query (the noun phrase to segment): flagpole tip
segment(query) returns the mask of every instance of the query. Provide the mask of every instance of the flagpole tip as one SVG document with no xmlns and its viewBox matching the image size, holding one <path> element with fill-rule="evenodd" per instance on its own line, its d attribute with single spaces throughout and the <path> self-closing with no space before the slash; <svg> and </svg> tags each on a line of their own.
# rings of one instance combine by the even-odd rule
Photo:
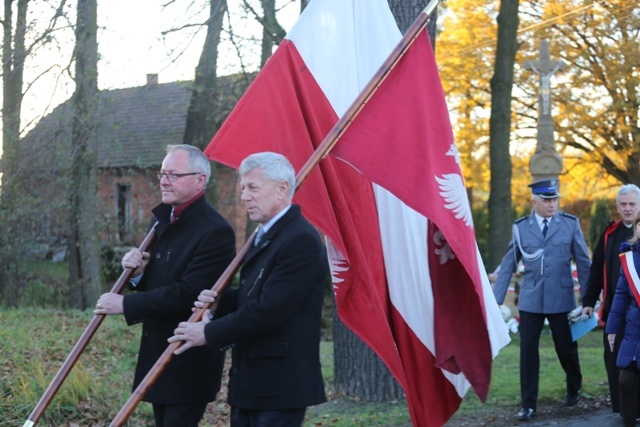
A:
<svg viewBox="0 0 640 427">
<path fill-rule="evenodd" d="M 427 5 L 424 10 L 423 12 L 427 15 L 431 15 L 431 14 L 439 3 L 440 0 L 431 0 Z"/>
</svg>

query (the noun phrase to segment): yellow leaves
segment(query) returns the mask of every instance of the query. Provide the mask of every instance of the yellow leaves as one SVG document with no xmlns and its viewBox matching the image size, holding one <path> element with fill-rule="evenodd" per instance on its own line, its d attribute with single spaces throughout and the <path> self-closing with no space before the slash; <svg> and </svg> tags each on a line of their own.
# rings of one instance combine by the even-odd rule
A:
<svg viewBox="0 0 640 427">
<path fill-rule="evenodd" d="M 639 114 L 640 82 L 640 3 L 620 0 L 546 0 L 521 2 L 519 10 L 518 51 L 516 57 L 512 103 L 512 129 L 511 150 L 513 171 L 512 186 L 514 203 L 528 201 L 530 176 L 528 162 L 535 150 L 539 84 L 539 77 L 522 66 L 527 60 L 538 59 L 540 40 L 549 38 L 551 60 L 561 59 L 569 66 L 551 78 L 551 97 L 552 115 L 555 126 L 555 144 L 565 157 L 562 180 L 564 201 L 575 198 L 590 198 L 619 184 L 613 176 L 623 176 L 630 167 L 629 159 L 640 157 L 640 140 L 634 133 Z M 441 15 L 441 31 L 436 42 L 436 53 L 467 184 L 477 190 L 473 194 L 486 194 L 489 190 L 489 135 L 490 81 L 494 72 L 498 7 L 500 1 L 490 1 L 446 0 L 447 11 Z M 602 160 L 606 155 L 614 165 L 607 170 L 602 167 Z M 640 181 L 640 176 L 627 175 L 628 179 Z"/>
</svg>

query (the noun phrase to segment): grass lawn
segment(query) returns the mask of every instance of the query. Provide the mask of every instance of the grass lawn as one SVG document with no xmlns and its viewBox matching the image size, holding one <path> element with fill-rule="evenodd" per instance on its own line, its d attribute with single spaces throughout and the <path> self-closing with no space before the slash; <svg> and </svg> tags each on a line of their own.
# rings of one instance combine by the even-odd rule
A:
<svg viewBox="0 0 640 427">
<path fill-rule="evenodd" d="M 35 309 L 0 310 L 0 385 L 3 397 L 0 401 L 0 427 L 22 425 L 91 319 L 92 312 L 67 311 Z M 47 410 L 39 425 L 60 426 L 106 426 L 129 397 L 140 331 L 139 327 L 127 327 L 122 319 L 107 317 Z M 405 400 L 376 404 L 367 404 L 342 396 L 335 396 L 331 389 L 332 369 L 332 343 L 326 341 L 322 346 L 322 362 L 330 401 L 309 410 L 305 427 L 317 426 L 388 426 L 404 427 L 411 426 Z M 518 336 L 514 335 L 512 342 L 502 350 L 493 365 L 491 388 L 486 404 L 481 403 L 472 390 L 467 394 L 458 412 L 447 425 L 456 426 L 459 420 L 469 421 L 475 419 L 481 420 L 499 414 L 507 414 L 512 419 L 519 406 L 518 356 L 519 350 Z M 580 357 L 584 378 L 583 401 L 603 402 L 608 394 L 605 371 L 602 360 L 602 330 L 594 330 L 580 340 Z M 556 358 L 550 334 L 545 330 L 541 342 L 540 405 L 557 405 L 565 394 L 564 374 Z M 223 390 L 220 400 L 209 405 L 203 426 L 226 426 L 228 413 Z M 127 426 L 149 426 L 152 419 L 150 406 L 142 402 L 130 418 Z"/>
</svg>

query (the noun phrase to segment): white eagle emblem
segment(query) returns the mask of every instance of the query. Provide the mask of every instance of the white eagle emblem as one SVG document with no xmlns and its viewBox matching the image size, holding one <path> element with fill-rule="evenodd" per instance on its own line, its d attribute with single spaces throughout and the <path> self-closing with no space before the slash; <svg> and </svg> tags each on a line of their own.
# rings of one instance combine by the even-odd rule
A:
<svg viewBox="0 0 640 427">
<path fill-rule="evenodd" d="M 460 163 L 459 153 L 457 147 L 455 144 L 451 144 L 449 150 L 444 154 L 448 156 L 453 156 L 457 164 L 461 164 Z"/>
<path fill-rule="evenodd" d="M 349 270 L 349 265 L 345 258 L 328 237 L 326 237 L 325 240 L 332 278 L 334 292 L 338 289 L 338 284 L 344 281 L 344 279 L 340 273 L 344 272 Z"/>
<path fill-rule="evenodd" d="M 441 177 L 436 176 L 435 178 L 441 191 L 439 193 L 444 199 L 446 203 L 445 207 L 451 210 L 455 213 L 455 217 L 464 221 L 465 225 L 473 228 L 473 223 L 470 206 L 462 178 L 459 174 L 446 174 Z"/>
</svg>

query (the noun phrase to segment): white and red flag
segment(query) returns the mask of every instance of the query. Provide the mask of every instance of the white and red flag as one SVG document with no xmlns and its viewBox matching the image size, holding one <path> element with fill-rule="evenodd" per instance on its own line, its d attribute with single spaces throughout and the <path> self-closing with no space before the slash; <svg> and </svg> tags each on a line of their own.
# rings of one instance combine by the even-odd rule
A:
<svg viewBox="0 0 640 427">
<path fill-rule="evenodd" d="M 294 200 L 302 206 L 304 215 L 326 235 L 338 312 L 342 321 L 377 353 L 404 389 L 414 426 L 441 426 L 453 415 L 471 385 L 483 401 L 488 393 L 492 359 L 510 338 L 494 298 L 477 249 L 470 210 L 443 93 L 428 36 L 423 32 L 349 127 L 330 156 L 321 161 L 298 190 Z M 204 152 L 213 160 L 235 167 L 249 154 L 264 151 L 282 152 L 299 171 L 402 38 L 385 0 L 312 0 Z"/>
</svg>

